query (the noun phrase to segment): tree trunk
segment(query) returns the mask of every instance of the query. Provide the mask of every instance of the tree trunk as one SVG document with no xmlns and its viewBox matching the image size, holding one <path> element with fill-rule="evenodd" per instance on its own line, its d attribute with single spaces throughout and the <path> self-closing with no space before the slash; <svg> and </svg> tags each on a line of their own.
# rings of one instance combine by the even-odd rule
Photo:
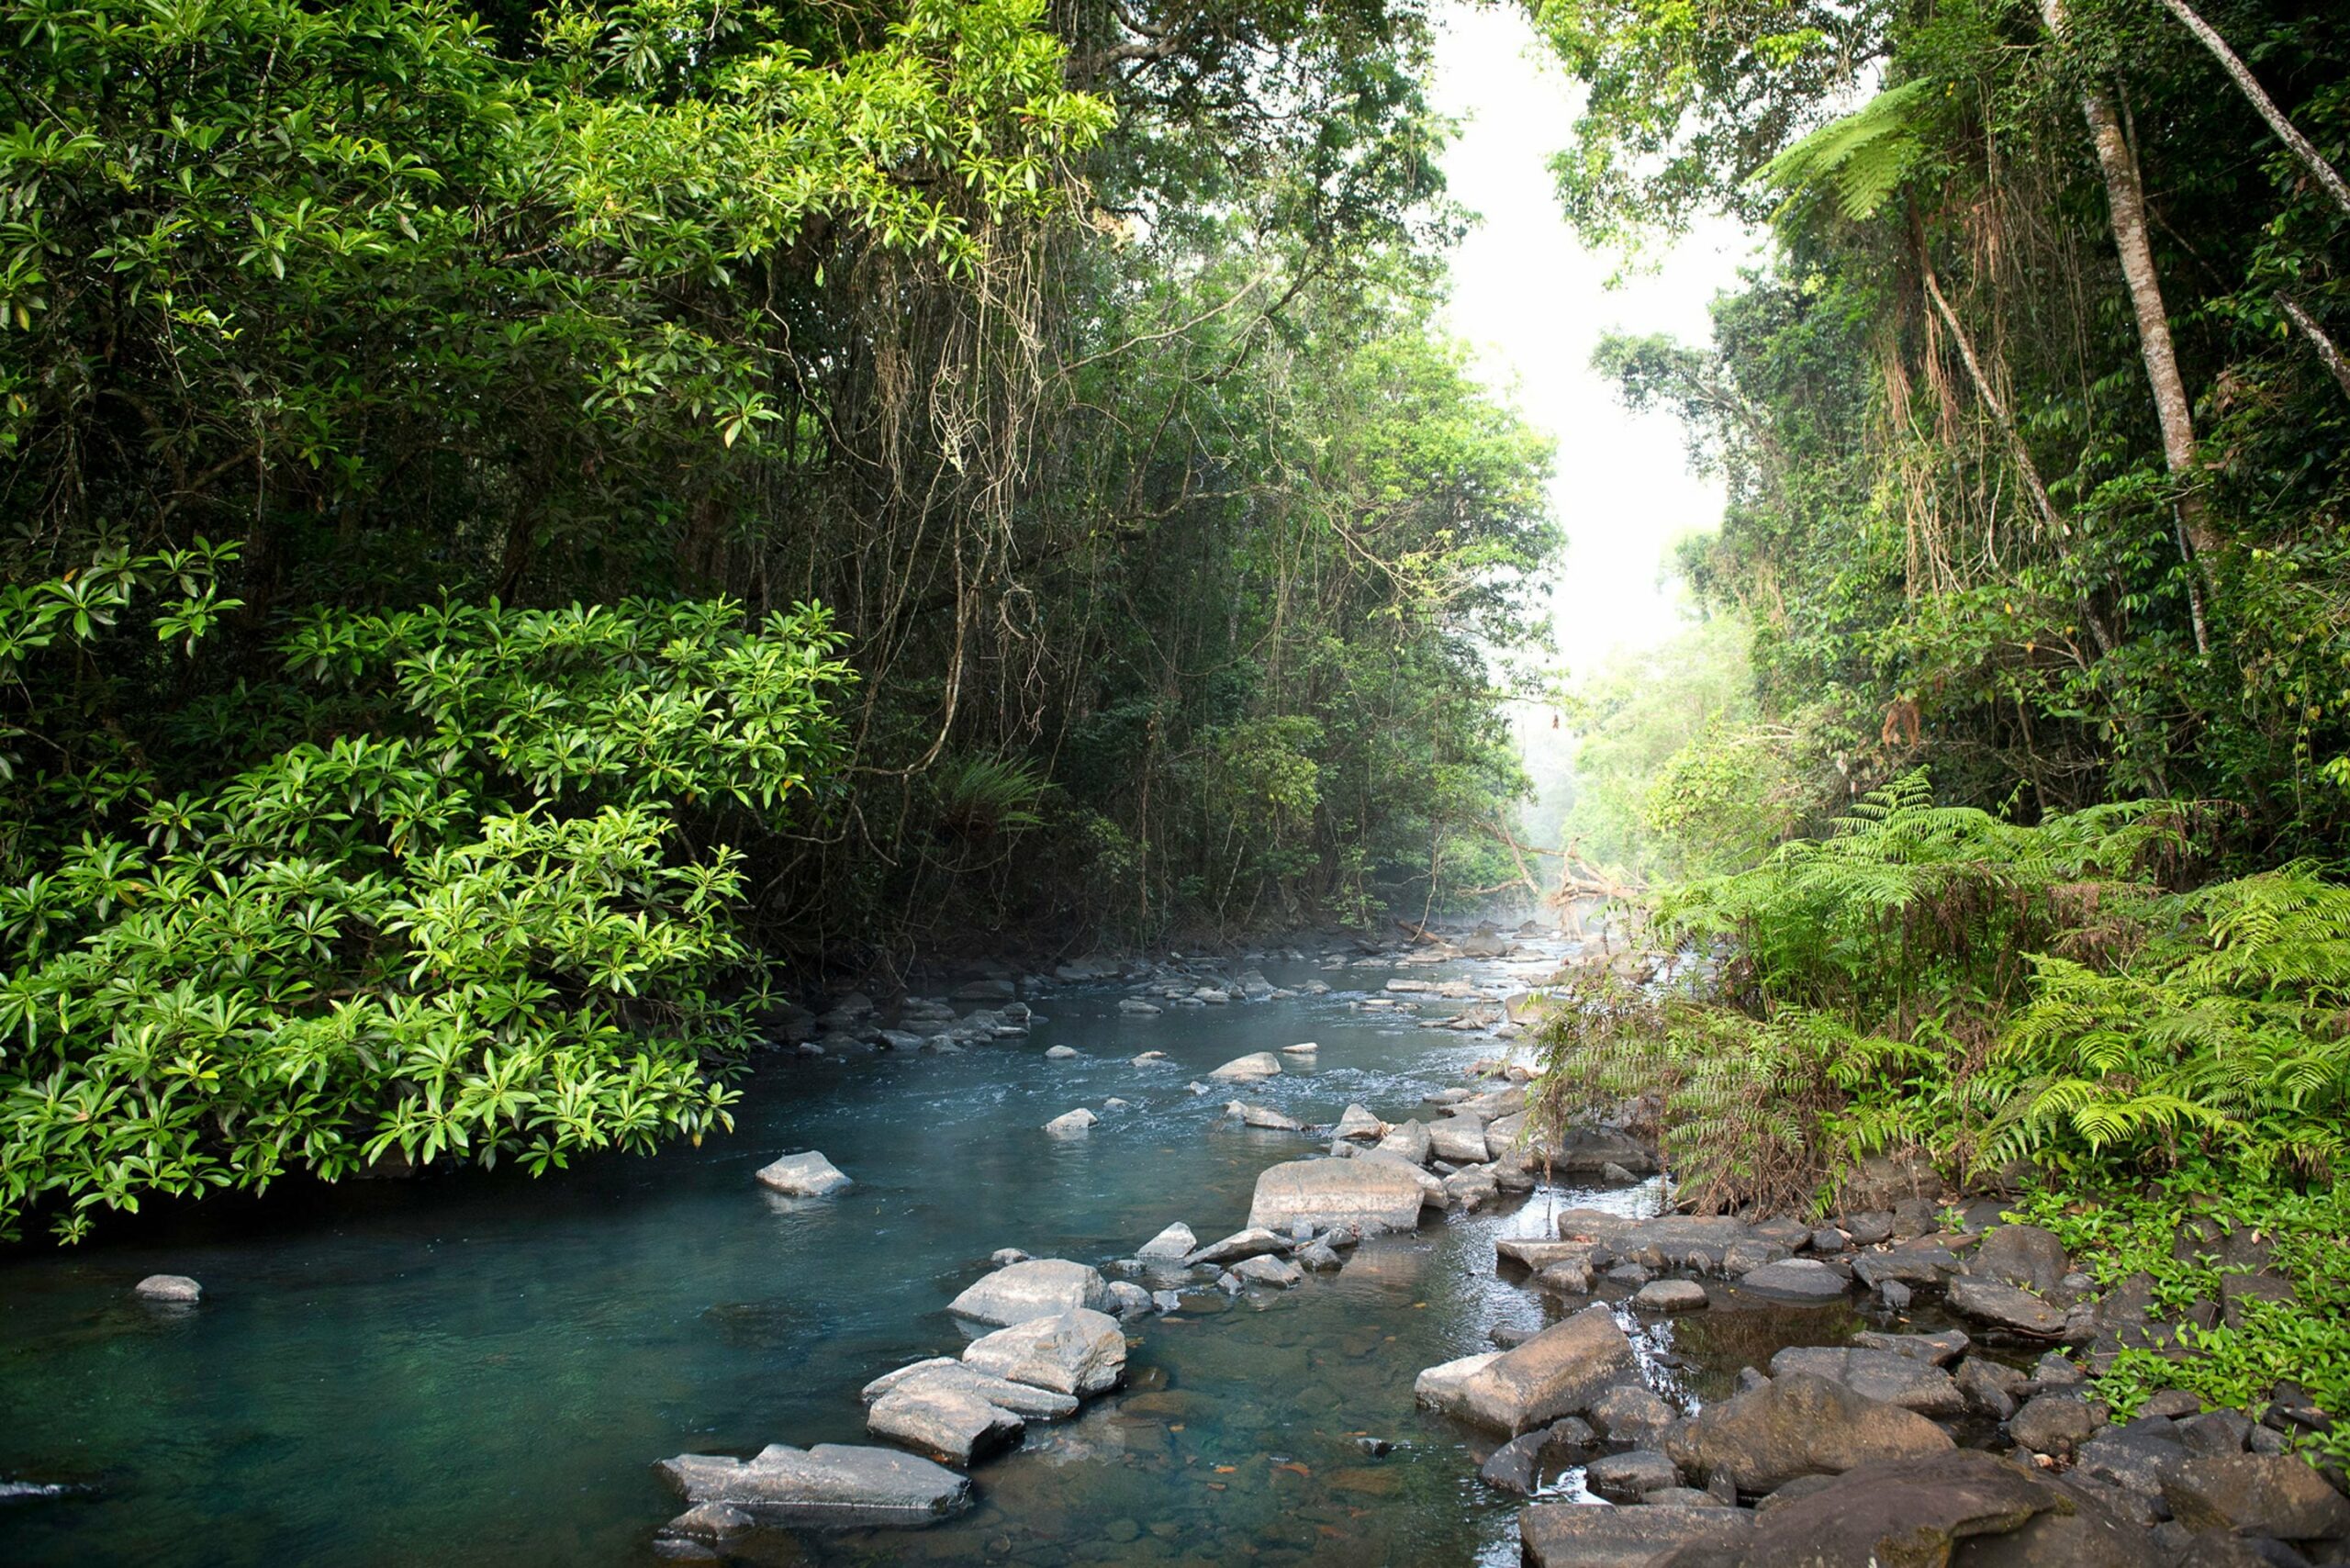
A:
<svg viewBox="0 0 2350 1568">
<path fill-rule="evenodd" d="M 2205 520 L 2199 498 L 2188 488 L 2198 467 L 2190 402 L 2179 373 L 2148 233 L 2146 212 L 2138 164 L 2109 98 L 2091 81 L 2082 87 L 2083 109 L 2109 195 L 2109 220 L 2135 316 L 2143 360 L 2154 395 L 2168 471 L 2181 487 L 2174 513 L 2181 553 L 2189 562 L 2188 591 L 2198 652 L 2209 652 L 2200 593 L 2220 543 Z M 2064 0 L 2038 0 L 2048 31 L 2062 45 L 2067 37 Z"/>
<path fill-rule="evenodd" d="M 2214 56 L 2278 138 L 2346 214 L 2350 212 L 2350 185 L 2322 155 L 2290 122 L 2246 66 L 2217 31 L 2209 26 L 2184 0 L 2163 0 L 2163 4 Z"/>
<path fill-rule="evenodd" d="M 2322 361 L 2342 387 L 2346 397 L 2350 395 L 2350 363 L 2316 319 L 2290 295 L 2279 290 L 2274 297 L 2276 302 L 2286 316 L 2307 338 Z"/>
</svg>

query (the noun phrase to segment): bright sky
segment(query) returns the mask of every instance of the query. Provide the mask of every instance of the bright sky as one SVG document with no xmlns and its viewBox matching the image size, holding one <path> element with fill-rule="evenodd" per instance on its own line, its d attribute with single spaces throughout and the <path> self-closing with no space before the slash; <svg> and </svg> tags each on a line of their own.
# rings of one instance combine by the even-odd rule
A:
<svg viewBox="0 0 2350 1568">
<path fill-rule="evenodd" d="M 1753 241 L 1727 222 L 1695 232 L 1650 270 L 1610 290 L 1617 260 L 1581 247 L 1560 216 L 1545 159 L 1569 140 L 1575 92 L 1559 71 L 1540 62 L 1530 28 L 1516 6 L 1475 7 L 1456 3 L 1442 11 L 1434 94 L 1439 109 L 1467 121 L 1442 160 L 1453 196 L 1483 218 L 1454 256 L 1451 328 L 1476 349 L 1489 383 L 1512 393 L 1523 413 L 1559 442 L 1554 499 L 1569 543 L 1552 598 L 1558 644 L 1571 673 L 1592 671 L 1615 646 L 1654 644 L 1678 626 L 1677 594 L 1661 580 L 1662 561 L 1673 538 L 1717 523 L 1723 500 L 1718 484 L 1687 474 L 1679 426 L 1663 414 L 1637 418 L 1623 409 L 1588 360 L 1604 331 L 1667 331 L 1698 343 L 1708 337 L 1707 305 L 1753 253 Z"/>
</svg>

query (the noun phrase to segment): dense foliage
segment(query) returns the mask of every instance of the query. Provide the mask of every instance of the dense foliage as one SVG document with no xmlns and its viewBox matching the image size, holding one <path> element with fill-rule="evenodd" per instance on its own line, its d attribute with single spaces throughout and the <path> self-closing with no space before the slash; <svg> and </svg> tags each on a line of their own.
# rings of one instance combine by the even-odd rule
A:
<svg viewBox="0 0 2350 1568">
<path fill-rule="evenodd" d="M 448 1155 L 546 1163 L 720 1123 L 771 964 L 868 970 L 1014 928 L 1067 943 L 1427 908 L 1493 879 L 1500 812 L 1521 788 L 1490 659 L 1539 637 L 1519 587 L 1552 549 L 1546 446 L 1478 386 L 1430 321 L 1457 214 L 1443 202 L 1425 101 L 1428 23 L 1416 6 L 1145 6 L 937 0 L 806 7 L 715 0 L 24 3 L 7 6 L 0 94 L 0 1228 L 50 1209 L 65 1235 L 142 1197 Z"/>
<path fill-rule="evenodd" d="M 1953 799 L 2035 816 L 2143 792 L 2236 802 L 2245 856 L 2344 854 L 2350 806 L 2350 557 L 2343 551 L 2350 386 L 2339 351 L 2350 218 L 2211 55 L 2158 0 L 2042 6 L 1976 0 L 1843 9 L 1835 23 L 1766 8 L 1556 5 L 1544 14 L 1584 40 L 1593 77 L 1671 67 L 1684 96 L 1651 107 L 1679 129 L 1660 144 L 1640 118 L 1593 126 L 1588 137 L 1660 218 L 1719 205 L 1771 216 L 1777 259 L 1718 304 L 1711 346 L 1619 339 L 1600 358 L 1634 404 L 1676 413 L 1732 492 L 1723 530 L 1684 554 L 1700 596 L 1746 611 L 1765 719 L 1790 729 L 1785 753 L 1799 775 L 1863 789 L 1926 761 Z M 2245 2 L 2208 13 L 2286 118 L 2337 169 L 2350 142 L 2350 42 L 2337 7 Z"/>
</svg>

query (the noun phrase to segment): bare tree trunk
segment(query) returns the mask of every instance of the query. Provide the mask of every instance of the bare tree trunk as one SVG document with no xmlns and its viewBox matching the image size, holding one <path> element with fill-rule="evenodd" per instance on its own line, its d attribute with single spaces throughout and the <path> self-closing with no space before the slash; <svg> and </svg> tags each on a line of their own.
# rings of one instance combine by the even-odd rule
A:
<svg viewBox="0 0 2350 1568">
<path fill-rule="evenodd" d="M 2004 436 L 2023 484 L 2042 522 L 2059 538 L 2069 534 L 2069 528 L 2053 507 L 2030 451 L 1978 362 L 1972 341 L 1942 291 L 1925 245 L 1921 221 L 1912 209 L 1913 248 L 1924 289 L 1953 338 L 1977 396 Z"/>
<path fill-rule="evenodd" d="M 2290 122 L 2246 66 L 2217 31 L 2209 26 L 2184 0 L 2163 0 L 2163 4 L 2213 55 L 2283 143 L 2344 211 L 2350 214 L 2350 185 L 2324 157 Z"/>
<path fill-rule="evenodd" d="M 1979 362 L 1971 339 L 1939 285 L 1927 245 L 1922 219 L 1913 202 L 1910 210 L 1912 249 L 1924 290 L 1952 336 L 1974 389 L 2004 436 L 2023 485 L 2043 523 L 2059 540 L 2069 536 L 2070 527 L 2053 504 L 2028 447 Z M 2092 602 L 2085 597 L 2078 607 L 2101 655 L 2111 655 L 2116 641 Z M 2199 650 L 2202 645 L 2199 602 L 2195 607 Z"/>
<path fill-rule="evenodd" d="M 2199 498 L 2187 488 L 2198 467 L 2190 402 L 2179 373 L 2148 233 L 2146 213 L 2138 164 L 2109 99 L 2091 81 L 2082 90 L 2083 109 L 2109 195 L 2109 220 L 2135 316 L 2143 359 L 2154 395 L 2168 471 L 2182 488 L 2174 510 L 2181 554 L 2189 562 L 2188 594 L 2199 654 L 2209 650 L 2200 593 L 2220 543 L 2205 520 Z M 2063 44 L 2067 28 L 2064 0 L 2039 0 L 2040 10 L 2052 36 Z"/>
<path fill-rule="evenodd" d="M 2291 296 L 2280 290 L 2273 297 L 2283 312 L 2310 342 L 2322 363 L 2341 386 L 2345 395 L 2350 395 L 2350 361 L 2345 361 L 2344 353 L 2310 313 Z"/>
</svg>

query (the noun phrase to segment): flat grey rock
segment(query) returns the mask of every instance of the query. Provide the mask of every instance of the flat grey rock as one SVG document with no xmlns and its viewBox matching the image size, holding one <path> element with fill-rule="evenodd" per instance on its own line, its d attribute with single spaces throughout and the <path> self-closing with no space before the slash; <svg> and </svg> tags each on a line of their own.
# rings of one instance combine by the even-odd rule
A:
<svg viewBox="0 0 2350 1568">
<path fill-rule="evenodd" d="M 1147 1261 L 1180 1261 L 1198 1247 L 1196 1238 L 1189 1226 L 1179 1222 L 1168 1226 L 1143 1246 L 1135 1256 Z"/>
<path fill-rule="evenodd" d="M 1213 1081 L 1245 1081 L 1275 1076 L 1281 1073 L 1281 1066 L 1278 1057 L 1270 1052 L 1258 1052 L 1235 1058 L 1221 1065 L 1208 1075 Z"/>
<path fill-rule="evenodd" d="M 1842 1296 L 1848 1288 L 1848 1281 L 1825 1264 L 1813 1260 L 1789 1258 L 1763 1265 L 1741 1277 L 1738 1282 L 1741 1287 L 1780 1297 L 1801 1300 L 1824 1300 Z"/>
<path fill-rule="evenodd" d="M 1084 1307 L 1098 1312 L 1107 1302 L 1106 1282 L 1098 1270 L 1066 1260 L 1027 1260 L 993 1271 L 962 1292 L 948 1305 L 950 1313 L 984 1324 L 1006 1326 Z"/>
<path fill-rule="evenodd" d="M 1838 1347 L 1792 1347 L 1776 1352 L 1769 1367 L 1774 1379 L 1794 1372 L 1807 1373 L 1839 1383 L 1862 1396 L 1931 1417 L 1951 1418 L 1965 1412 L 1965 1397 L 1951 1376 L 1930 1362 L 1895 1350 Z"/>
<path fill-rule="evenodd" d="M 1062 1419 L 1078 1412 L 1080 1402 L 1073 1394 L 1000 1377 L 950 1358 L 939 1357 L 898 1368 L 867 1384 L 860 1392 L 861 1401 L 869 1406 L 894 1390 L 912 1384 L 937 1383 L 967 1391 L 1024 1418 L 1042 1420 Z"/>
<path fill-rule="evenodd" d="M 1321 1227 L 1346 1222 L 1370 1232 L 1415 1230 L 1427 1198 L 1422 1173 L 1401 1161 L 1361 1158 L 1292 1161 L 1271 1166 L 1258 1176 L 1248 1220 L 1252 1227 L 1284 1229 L 1301 1218 Z M 1445 1201 L 1438 1183 L 1436 1201 Z"/>
<path fill-rule="evenodd" d="M 1018 1444 L 1024 1431 L 1024 1418 L 995 1404 L 973 1387 L 936 1376 L 906 1380 L 889 1390 L 867 1407 L 867 1429 L 876 1435 L 951 1465 L 966 1466 Z"/>
<path fill-rule="evenodd" d="M 686 1454 L 660 1462 L 655 1471 L 690 1504 L 729 1504 L 770 1519 L 842 1526 L 926 1525 L 953 1515 L 970 1504 L 968 1479 L 934 1462 L 903 1451 L 878 1447 L 822 1444 L 804 1450 L 772 1443 L 749 1461 L 722 1456 Z"/>
<path fill-rule="evenodd" d="M 965 1348 L 964 1364 L 996 1377 L 1079 1397 L 1100 1394 L 1115 1387 L 1123 1380 L 1126 1350 L 1124 1333 L 1113 1319 L 1100 1311 L 1079 1308 L 1052 1316 L 1033 1318 L 985 1336 Z"/>
<path fill-rule="evenodd" d="M 1998 1281 L 1963 1275 L 1949 1282 L 1946 1298 L 1952 1310 L 1964 1316 L 2018 1335 L 2052 1339 L 2065 1331 L 2065 1313 L 2032 1294 Z"/>
<path fill-rule="evenodd" d="M 1735 1551 L 1750 1540 L 1754 1529 L 1754 1515 L 1736 1508 L 1662 1506 L 1603 1507 L 1572 1504 L 1535 1504 L 1522 1510 L 1519 1520 L 1522 1557 L 1528 1568 L 1644 1568 L 1681 1547 L 1711 1546 Z"/>
</svg>

